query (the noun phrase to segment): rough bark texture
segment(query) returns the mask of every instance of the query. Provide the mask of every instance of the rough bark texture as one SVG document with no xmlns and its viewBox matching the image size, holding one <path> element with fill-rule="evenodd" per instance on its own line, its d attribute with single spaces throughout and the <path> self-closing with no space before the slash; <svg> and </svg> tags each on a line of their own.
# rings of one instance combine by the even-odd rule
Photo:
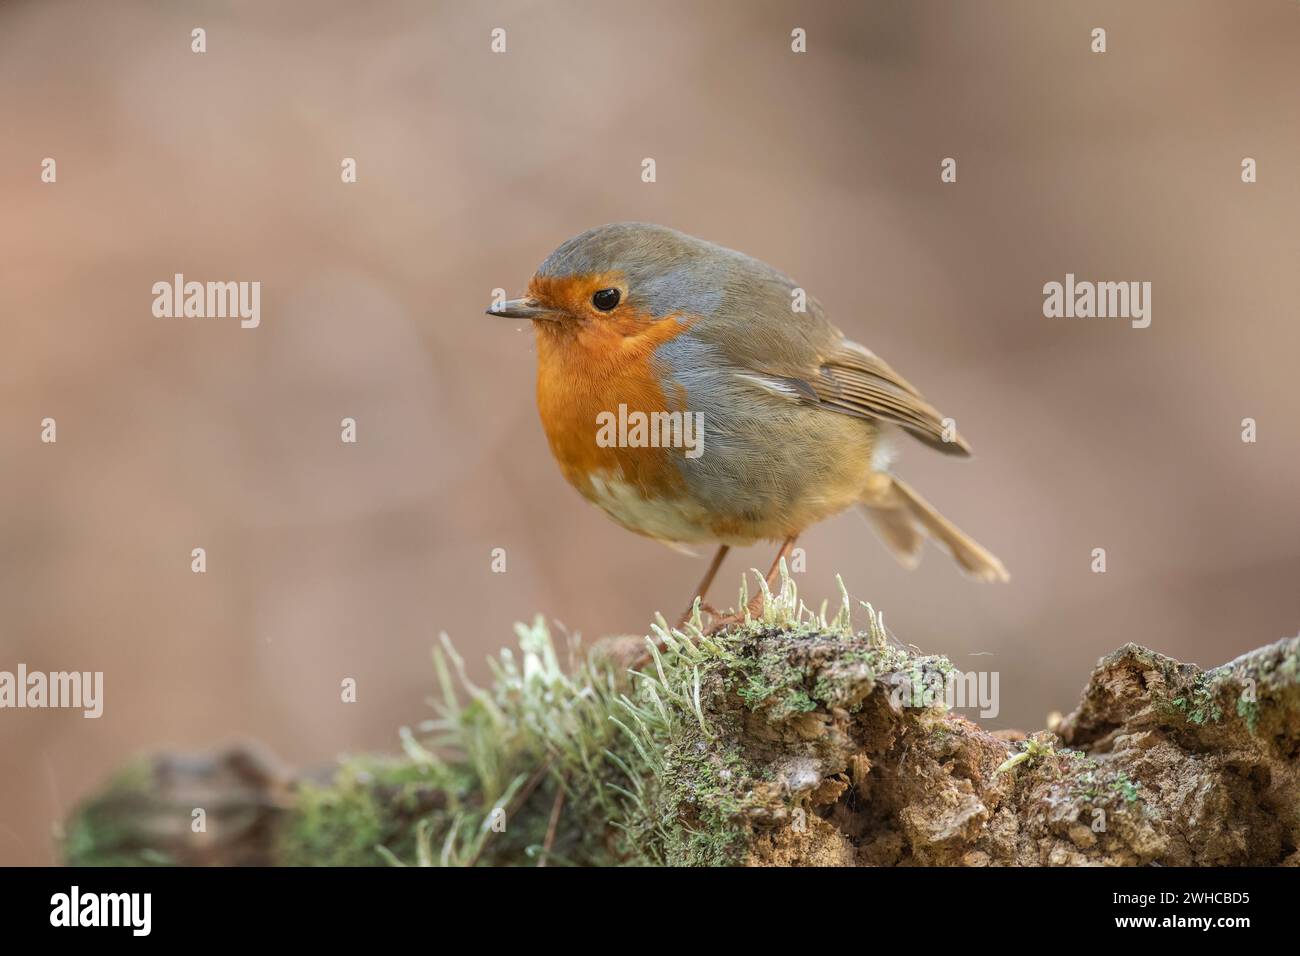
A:
<svg viewBox="0 0 1300 956">
<path fill-rule="evenodd" d="M 544 667 L 549 643 L 523 647 L 542 663 L 507 675 L 444 721 L 476 735 L 459 756 L 445 762 L 408 738 L 405 757 L 353 760 L 311 781 L 298 779 L 271 759 L 242 750 L 195 758 L 157 757 L 132 768 L 75 813 L 64 838 L 65 856 L 72 863 L 170 862 L 227 864 L 436 862 L 468 864 L 629 863 L 785 865 L 1271 865 L 1300 863 L 1300 638 L 1281 641 L 1207 672 L 1130 643 L 1100 661 L 1077 708 L 1051 729 L 1032 734 L 991 733 L 914 692 L 953 671 L 945 658 L 915 656 L 879 638 L 796 617 L 742 625 L 720 635 L 682 636 L 640 676 L 627 674 L 626 663 L 645 645 L 640 640 L 608 639 L 563 679 Z M 206 808 L 206 832 L 194 833 L 193 808 Z M 565 722 L 547 730 L 547 708 L 565 714 Z M 528 710 L 529 688 L 542 688 L 540 709 Z M 611 719 L 628 732 L 602 738 Z M 508 825 L 501 834 L 491 825 L 493 812 Z M 477 739 L 495 733 L 511 743 Z"/>
</svg>

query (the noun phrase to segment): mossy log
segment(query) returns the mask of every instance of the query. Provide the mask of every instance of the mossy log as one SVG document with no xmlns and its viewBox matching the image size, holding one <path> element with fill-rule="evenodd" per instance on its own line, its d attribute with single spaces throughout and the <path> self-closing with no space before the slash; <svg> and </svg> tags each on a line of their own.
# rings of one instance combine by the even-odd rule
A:
<svg viewBox="0 0 1300 956">
<path fill-rule="evenodd" d="M 918 654 L 891 642 L 870 606 L 866 632 L 851 629 L 848 598 L 834 619 L 804 609 L 787 578 L 762 617 L 709 635 L 694 621 L 681 632 L 656 624 L 654 638 L 607 638 L 563 668 L 544 623 L 519 628 L 521 654 L 502 652 L 490 687 L 473 687 L 446 639 L 434 656 L 441 692 L 437 718 L 403 733 L 400 756 L 349 758 L 328 772 L 300 777 L 254 750 L 238 749 L 207 757 L 154 757 L 129 768 L 74 813 L 61 840 L 68 863 L 568 865 L 1265 865 L 1300 864 L 1300 638 L 1284 640 L 1207 671 L 1130 643 L 1099 661 L 1074 712 L 1037 733 L 989 732 L 947 708 L 937 689 L 954 671 L 946 658 Z"/>
</svg>

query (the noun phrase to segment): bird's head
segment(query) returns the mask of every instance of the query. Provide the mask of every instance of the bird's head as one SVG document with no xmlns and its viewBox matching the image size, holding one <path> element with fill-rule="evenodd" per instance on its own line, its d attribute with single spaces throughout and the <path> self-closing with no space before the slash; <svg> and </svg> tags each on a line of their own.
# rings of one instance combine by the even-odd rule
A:
<svg viewBox="0 0 1300 956">
<path fill-rule="evenodd" d="M 487 309 L 488 314 L 537 322 L 571 324 L 603 323 L 633 331 L 668 316 L 698 316 L 710 314 L 722 302 L 726 267 L 737 254 L 662 226 L 632 222 L 603 225 L 567 240 L 548 256 L 529 283 L 527 294 Z"/>
</svg>

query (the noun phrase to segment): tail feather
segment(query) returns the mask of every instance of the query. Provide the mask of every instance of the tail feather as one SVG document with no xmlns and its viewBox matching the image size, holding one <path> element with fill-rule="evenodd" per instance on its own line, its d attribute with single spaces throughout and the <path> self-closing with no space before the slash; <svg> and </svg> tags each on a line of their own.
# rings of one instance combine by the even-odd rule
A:
<svg viewBox="0 0 1300 956">
<path fill-rule="evenodd" d="M 899 562 L 909 569 L 913 569 L 919 564 L 921 551 L 925 537 L 908 510 L 901 508 L 882 508 L 863 505 L 862 509 L 877 535 Z"/>
<path fill-rule="evenodd" d="M 951 554 L 954 559 L 967 574 L 982 581 L 1008 581 L 1009 573 L 997 558 L 945 518 L 909 486 L 894 476 L 880 475 L 881 480 L 863 501 L 862 508 L 878 535 L 899 561 L 910 568 L 918 563 L 923 537 L 927 535 Z"/>
</svg>

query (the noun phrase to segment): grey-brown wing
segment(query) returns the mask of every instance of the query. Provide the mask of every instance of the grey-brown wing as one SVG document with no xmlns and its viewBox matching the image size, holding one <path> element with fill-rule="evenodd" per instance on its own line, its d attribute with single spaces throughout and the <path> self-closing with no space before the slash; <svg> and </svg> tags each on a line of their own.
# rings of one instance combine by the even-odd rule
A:
<svg viewBox="0 0 1300 956">
<path fill-rule="evenodd" d="M 693 336 L 720 349 L 742 378 L 790 400 L 812 403 L 841 414 L 896 424 L 923 442 L 947 454 L 967 456 L 972 450 L 954 430 L 946 430 L 942 416 L 918 391 L 873 351 L 848 339 L 828 319 L 819 301 L 808 295 L 805 313 L 791 313 L 792 294 L 798 291 L 792 281 L 759 261 L 739 256 L 727 285 L 727 306 L 691 330 Z"/>
<path fill-rule="evenodd" d="M 967 456 L 971 454 L 971 448 L 955 430 L 946 428 L 943 417 L 918 391 L 882 359 L 864 347 L 846 340 L 842 348 L 825 357 L 816 375 L 809 382 L 822 404 L 836 411 L 895 423 L 926 444 L 948 454 Z"/>
<path fill-rule="evenodd" d="M 926 444 L 947 454 L 966 456 L 971 454 L 971 448 L 956 431 L 947 429 L 942 415 L 908 382 L 883 360 L 864 347 L 848 340 L 842 340 L 818 358 L 815 366 L 792 375 L 790 369 L 780 370 L 745 371 L 741 377 L 794 400 L 810 403 L 837 413 L 895 424 Z"/>
</svg>

